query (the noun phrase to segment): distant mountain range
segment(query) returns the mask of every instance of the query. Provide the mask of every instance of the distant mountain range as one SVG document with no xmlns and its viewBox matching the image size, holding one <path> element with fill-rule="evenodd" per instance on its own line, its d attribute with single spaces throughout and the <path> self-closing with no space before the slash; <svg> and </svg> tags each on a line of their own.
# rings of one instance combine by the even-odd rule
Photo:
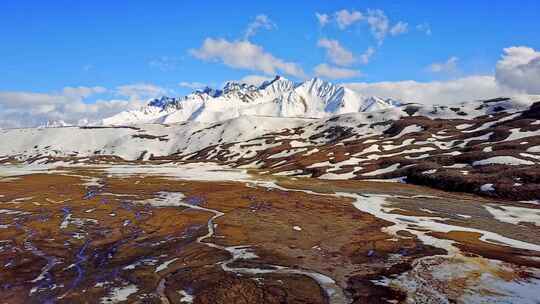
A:
<svg viewBox="0 0 540 304">
<path fill-rule="evenodd" d="M 215 122 L 246 115 L 298 118 L 319 118 L 346 113 L 374 111 L 394 107 L 401 104 L 400 101 L 372 96 L 363 96 L 347 88 L 315 78 L 299 84 L 280 76 L 276 76 L 273 80 L 264 82 L 261 86 L 256 86 L 234 82 L 229 82 L 220 90 L 208 88 L 196 91 L 186 96 L 179 98 L 163 97 L 152 100 L 145 106 L 138 110 L 126 111 L 102 120 L 102 125 L 127 125 L 143 123 L 164 123 L 168 124 L 186 121 L 209 122 Z"/>
</svg>

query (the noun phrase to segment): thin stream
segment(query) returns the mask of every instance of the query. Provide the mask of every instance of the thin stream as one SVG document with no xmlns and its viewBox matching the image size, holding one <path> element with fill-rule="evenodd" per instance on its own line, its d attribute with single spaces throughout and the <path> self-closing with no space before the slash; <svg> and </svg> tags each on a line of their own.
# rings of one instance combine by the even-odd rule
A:
<svg viewBox="0 0 540 304">
<path fill-rule="evenodd" d="M 330 304 L 347 304 L 351 302 L 346 296 L 341 288 L 336 283 L 333 279 L 325 275 L 312 271 L 296 269 L 291 269 L 286 267 L 274 265 L 267 265 L 274 269 L 246 268 L 238 268 L 230 267 L 229 265 L 240 259 L 245 259 L 255 257 L 255 255 L 247 251 L 247 246 L 236 246 L 226 247 L 209 242 L 204 242 L 204 240 L 212 237 L 215 232 L 215 226 L 214 221 L 225 214 L 221 212 L 213 209 L 201 207 L 183 202 L 177 202 L 177 206 L 182 206 L 201 211 L 210 212 L 214 214 L 207 222 L 208 232 L 204 235 L 199 237 L 196 241 L 201 244 L 231 253 L 232 257 L 226 261 L 220 263 L 223 270 L 229 272 L 248 275 L 265 274 L 273 273 L 282 274 L 295 274 L 308 276 L 316 281 L 324 291 Z M 169 301 L 165 294 L 165 277 L 158 284 L 157 292 L 164 304 L 168 304 Z"/>
</svg>

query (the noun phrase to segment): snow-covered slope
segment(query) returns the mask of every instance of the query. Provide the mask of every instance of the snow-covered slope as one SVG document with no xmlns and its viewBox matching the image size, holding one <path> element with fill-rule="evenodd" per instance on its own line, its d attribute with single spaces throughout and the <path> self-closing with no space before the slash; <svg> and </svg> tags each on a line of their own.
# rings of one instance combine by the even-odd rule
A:
<svg viewBox="0 0 540 304">
<path fill-rule="evenodd" d="M 0 130 L 0 163 L 43 162 L 189 161 L 200 162 L 218 162 L 242 168 L 257 168 L 273 174 L 295 175 L 328 179 L 396 179 L 451 190 L 479 193 L 485 195 L 527 200 L 540 198 L 540 97 L 499 98 L 447 106 L 409 104 L 397 105 L 375 98 L 367 98 L 360 103 L 355 99 L 342 97 L 352 92 L 315 80 L 295 87 L 291 92 L 275 97 L 280 90 L 268 86 L 259 88 L 230 84 L 222 91 L 213 93 L 212 102 L 207 103 L 203 111 L 190 111 L 190 107 L 197 103 L 195 97 L 177 103 L 169 99 L 156 100 L 146 109 L 169 113 L 154 119 L 160 122 L 167 122 L 177 116 L 204 118 L 164 124 L 137 124 L 129 126 L 103 126 L 69 127 Z M 220 102 L 230 102 L 238 106 L 237 111 L 218 112 Z M 307 116 L 329 115 L 333 112 L 345 113 L 321 118 L 291 117 L 301 113 Z M 287 113 L 289 117 L 262 116 L 260 109 L 272 109 L 263 113 L 280 114 Z M 301 96 L 311 96 L 307 109 L 302 108 Z M 346 112 L 361 107 L 370 108 L 368 112 Z M 208 98 L 209 93 L 201 92 L 200 99 Z M 268 102 L 252 101 L 255 95 L 259 101 L 267 97 Z M 279 100 L 279 107 L 273 108 L 275 100 Z M 140 117 L 126 113 L 126 117 Z"/>
<path fill-rule="evenodd" d="M 153 156 L 166 156 L 178 153 L 191 153 L 214 145 L 249 140 L 277 130 L 299 127 L 312 120 L 297 118 L 290 118 L 242 116 L 216 123 L 187 122 L 179 124 L 166 125 L 162 124 L 140 124 L 135 126 L 101 127 L 97 126 L 44 128 L 10 129 L 0 130 L 0 140 L 5 143 L 9 142 L 9 145 L 0 145 L 0 159 L 9 155 L 24 160 L 43 156 L 62 157 L 88 157 L 104 155 L 113 155 L 129 160 Z"/>
<path fill-rule="evenodd" d="M 9 144 L 0 145 L 0 156 L 19 156 L 22 160 L 39 156 L 70 156 L 85 157 L 95 155 L 115 155 L 130 160 L 138 158 L 145 151 L 156 156 L 166 156 L 176 153 L 188 154 L 216 145 L 226 145 L 233 142 L 241 145 L 246 141 L 269 134 L 296 134 L 290 130 L 303 130 L 293 138 L 314 143 L 326 143 L 327 134 L 313 139 L 323 130 L 331 128 L 342 128 L 351 129 L 355 138 L 362 138 L 372 135 L 381 135 L 394 124 L 416 117 L 433 121 L 443 125 L 456 125 L 456 130 L 462 133 L 475 135 L 481 131 L 485 132 L 503 122 L 515 118 L 530 107 L 534 98 L 502 98 L 473 102 L 452 106 L 425 106 L 416 104 L 390 105 L 386 101 L 371 97 L 363 100 L 369 112 L 350 112 L 343 109 L 344 114 L 321 118 L 263 116 L 255 111 L 246 115 L 249 106 L 230 118 L 213 122 L 190 120 L 177 123 L 168 120 L 182 112 L 186 105 L 195 102 L 194 98 L 175 104 L 175 99 L 162 98 L 154 101 L 146 108 L 147 112 L 125 112 L 121 117 L 136 120 L 144 115 L 160 122 L 171 122 L 167 124 L 145 122 L 129 126 L 67 126 L 55 125 L 51 128 L 0 129 L 0 142 Z M 297 87 L 286 97 L 294 99 L 307 94 L 313 97 L 310 104 L 314 109 L 303 113 L 341 112 L 334 107 L 349 109 L 361 106 L 350 99 L 343 99 L 339 95 L 352 93 L 338 87 L 334 87 L 317 79 Z M 267 93 L 248 87 L 238 90 L 218 92 L 220 97 L 231 94 L 243 95 L 256 94 L 275 96 L 273 85 L 286 85 L 286 82 L 274 83 L 261 89 Z M 170 113 L 167 116 L 155 119 L 157 110 Z M 498 120 L 492 118 L 503 114 L 508 115 Z M 218 112 L 205 112 L 206 118 Z M 489 121 L 478 127 L 473 127 L 485 120 Z M 535 127 L 539 122 L 534 122 L 531 127 Z M 201 100 L 207 96 L 201 93 Z M 222 117 L 226 117 L 230 113 L 224 113 Z M 443 137 L 434 137 L 440 141 Z M 295 109 L 288 109 L 290 114 Z"/>
<path fill-rule="evenodd" d="M 315 78 L 303 83 L 298 84 L 277 75 L 273 80 L 263 83 L 260 87 L 232 82 L 227 83 L 222 90 L 205 89 L 193 93 L 181 98 L 174 98 L 164 97 L 150 101 L 147 105 L 138 110 L 123 112 L 103 120 L 102 125 L 127 125 L 141 123 L 173 123 L 186 121 L 213 122 L 221 121 L 245 115 L 271 116 L 278 117 L 298 117 L 319 118 L 338 114 L 378 110 L 393 107 L 400 104 L 396 100 L 362 96 L 349 89 Z"/>
</svg>

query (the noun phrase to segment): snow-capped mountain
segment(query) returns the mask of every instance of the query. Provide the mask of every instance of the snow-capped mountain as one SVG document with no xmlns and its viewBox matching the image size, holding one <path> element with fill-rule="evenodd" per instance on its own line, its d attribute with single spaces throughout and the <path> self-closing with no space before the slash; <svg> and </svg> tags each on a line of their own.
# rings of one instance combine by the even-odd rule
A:
<svg viewBox="0 0 540 304">
<path fill-rule="evenodd" d="M 302 83 L 296 83 L 280 76 L 276 76 L 273 80 L 265 82 L 259 86 L 255 86 L 236 82 L 229 82 L 220 90 L 208 88 L 196 91 L 186 96 L 179 98 L 163 97 L 152 100 L 145 106 L 137 110 L 126 111 L 102 120 L 102 125 L 125 125 L 141 123 L 173 123 L 185 121 L 211 122 L 220 121 L 246 115 L 282 117 L 320 118 L 338 114 L 379 110 L 394 107 L 401 103 L 396 100 L 362 96 L 349 89 L 315 78 Z"/>
</svg>

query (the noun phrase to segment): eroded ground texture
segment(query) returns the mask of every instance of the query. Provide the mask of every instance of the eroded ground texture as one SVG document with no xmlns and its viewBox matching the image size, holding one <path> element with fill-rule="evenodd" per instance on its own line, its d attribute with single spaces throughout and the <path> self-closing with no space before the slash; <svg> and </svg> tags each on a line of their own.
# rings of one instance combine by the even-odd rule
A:
<svg viewBox="0 0 540 304">
<path fill-rule="evenodd" d="M 0 171 L 0 302 L 9 303 L 538 303 L 540 294 L 540 205 L 530 203 L 499 201 L 470 194 L 450 193 L 414 185 L 386 182 L 279 177 L 202 163 L 84 165 L 32 167 L 5 165 Z"/>
</svg>

